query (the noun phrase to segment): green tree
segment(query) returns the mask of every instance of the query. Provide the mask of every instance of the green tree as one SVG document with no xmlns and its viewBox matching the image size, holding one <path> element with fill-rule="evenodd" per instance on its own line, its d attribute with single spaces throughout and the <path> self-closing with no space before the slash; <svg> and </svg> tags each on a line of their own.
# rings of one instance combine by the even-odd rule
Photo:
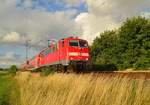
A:
<svg viewBox="0 0 150 105">
<path fill-rule="evenodd" d="M 99 37 L 95 37 L 97 38 L 95 39 L 93 45 L 91 47 L 91 51 L 92 61 L 96 63 L 99 61 L 100 62 L 98 63 L 103 62 L 105 63 L 104 58 L 100 58 L 103 57 L 101 56 L 106 57 L 104 52 L 107 52 L 106 50 L 108 50 L 112 49 L 110 48 L 116 43 L 114 43 L 116 39 L 115 31 L 106 31 L 103 33 L 101 33 Z M 100 59 L 97 59 L 98 58 Z M 108 52 L 109 53 L 109 51 Z"/>
<path fill-rule="evenodd" d="M 118 44 L 118 48 L 121 49 L 121 58 L 123 61 L 120 68 L 122 69 L 131 68 L 136 68 L 136 69 L 140 68 L 142 69 L 150 67 L 150 52 L 149 54 L 150 46 L 150 20 L 142 17 L 135 17 L 131 19 L 127 19 L 119 30 L 119 37 Z M 144 59 L 147 58 L 149 59 Z M 149 61 L 149 65 L 148 63 Z"/>
<path fill-rule="evenodd" d="M 97 64 L 103 65 L 110 64 L 114 64 L 119 69 L 125 69 L 129 68 L 142 69 L 149 68 L 150 66 L 150 20 L 142 17 L 133 17 L 135 18 L 127 19 L 119 29 L 114 31 L 105 31 L 105 32 L 100 34 L 100 36 L 95 39 L 93 44 L 91 47 L 91 51 L 92 61 Z"/>
</svg>

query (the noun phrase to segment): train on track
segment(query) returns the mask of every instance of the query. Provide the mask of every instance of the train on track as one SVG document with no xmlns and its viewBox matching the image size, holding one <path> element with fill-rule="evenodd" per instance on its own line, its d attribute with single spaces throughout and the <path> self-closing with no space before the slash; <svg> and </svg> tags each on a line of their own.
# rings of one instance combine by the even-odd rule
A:
<svg viewBox="0 0 150 105">
<path fill-rule="evenodd" d="M 59 40 L 54 43 L 50 43 L 49 46 L 49 47 L 43 49 L 41 52 L 31 59 L 26 62 L 28 63 L 23 64 L 21 67 L 22 69 L 27 70 L 32 70 L 39 69 L 45 67 L 51 67 L 51 66 L 55 67 L 57 71 L 70 72 L 80 72 L 88 68 L 90 64 L 90 60 L 89 49 L 88 42 L 86 40 L 80 39 L 76 37 L 67 37 L 69 38 L 64 38 Z"/>
</svg>

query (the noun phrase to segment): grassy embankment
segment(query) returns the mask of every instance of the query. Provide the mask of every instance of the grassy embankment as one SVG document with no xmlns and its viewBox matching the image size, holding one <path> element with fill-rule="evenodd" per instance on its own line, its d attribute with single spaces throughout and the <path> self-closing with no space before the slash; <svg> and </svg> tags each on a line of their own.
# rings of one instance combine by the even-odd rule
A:
<svg viewBox="0 0 150 105">
<path fill-rule="evenodd" d="M 150 103 L 150 80 L 146 79 L 143 76 L 143 79 L 132 79 L 127 77 L 115 76 L 107 76 L 102 74 L 100 75 L 96 75 L 94 76 L 90 74 L 83 75 L 69 74 L 57 74 L 51 75 L 47 77 L 41 77 L 35 74 L 31 74 L 24 72 L 26 73 L 21 73 L 17 75 L 17 79 L 19 83 L 21 92 L 21 105 L 149 105 Z"/>
<path fill-rule="evenodd" d="M 16 82 L 13 76 L 10 74 L 6 72 L 0 72 L 0 105 L 19 105 L 20 100 L 19 102 L 20 97 L 19 94 L 19 90 Z"/>
</svg>

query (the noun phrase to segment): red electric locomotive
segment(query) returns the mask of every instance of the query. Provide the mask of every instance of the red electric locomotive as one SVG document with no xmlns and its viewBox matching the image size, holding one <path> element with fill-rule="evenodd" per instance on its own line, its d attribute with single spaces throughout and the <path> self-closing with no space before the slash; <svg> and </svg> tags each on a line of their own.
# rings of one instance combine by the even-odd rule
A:
<svg viewBox="0 0 150 105">
<path fill-rule="evenodd" d="M 55 65 L 58 69 L 63 66 L 65 71 L 69 70 L 69 71 L 73 70 L 80 71 L 86 68 L 89 63 L 90 59 L 89 52 L 88 42 L 86 40 L 80 39 L 76 37 L 68 37 L 70 38 L 65 38 L 58 41 L 49 45 L 49 47 L 44 49 L 32 59 L 31 59 L 27 62 L 28 63 L 22 66 L 26 69 L 33 69 L 40 68 L 42 67 Z"/>
</svg>

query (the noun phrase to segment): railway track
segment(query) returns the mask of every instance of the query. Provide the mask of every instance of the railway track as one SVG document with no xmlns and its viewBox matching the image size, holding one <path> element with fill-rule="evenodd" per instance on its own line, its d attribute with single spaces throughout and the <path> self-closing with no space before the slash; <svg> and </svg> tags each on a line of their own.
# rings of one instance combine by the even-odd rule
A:
<svg viewBox="0 0 150 105">
<path fill-rule="evenodd" d="M 84 71 L 79 73 L 75 73 L 73 74 L 80 75 L 92 75 L 96 77 L 102 76 L 109 77 L 119 77 L 120 79 L 120 77 L 124 78 L 125 76 L 125 78 L 138 79 L 150 79 L 150 71 Z M 39 72 L 30 72 L 34 75 L 38 75 L 41 73 Z M 66 72 L 65 74 L 71 74 L 74 72 L 70 73 Z M 57 72 L 60 73 L 64 73 L 62 72 Z M 25 70 L 24 72 L 26 72 Z"/>
<path fill-rule="evenodd" d="M 101 76 L 112 77 L 122 77 L 136 79 L 150 79 L 150 71 L 95 71 L 97 72 L 83 72 L 83 74 L 91 74 L 92 73 L 93 76 L 97 77 Z"/>
</svg>

